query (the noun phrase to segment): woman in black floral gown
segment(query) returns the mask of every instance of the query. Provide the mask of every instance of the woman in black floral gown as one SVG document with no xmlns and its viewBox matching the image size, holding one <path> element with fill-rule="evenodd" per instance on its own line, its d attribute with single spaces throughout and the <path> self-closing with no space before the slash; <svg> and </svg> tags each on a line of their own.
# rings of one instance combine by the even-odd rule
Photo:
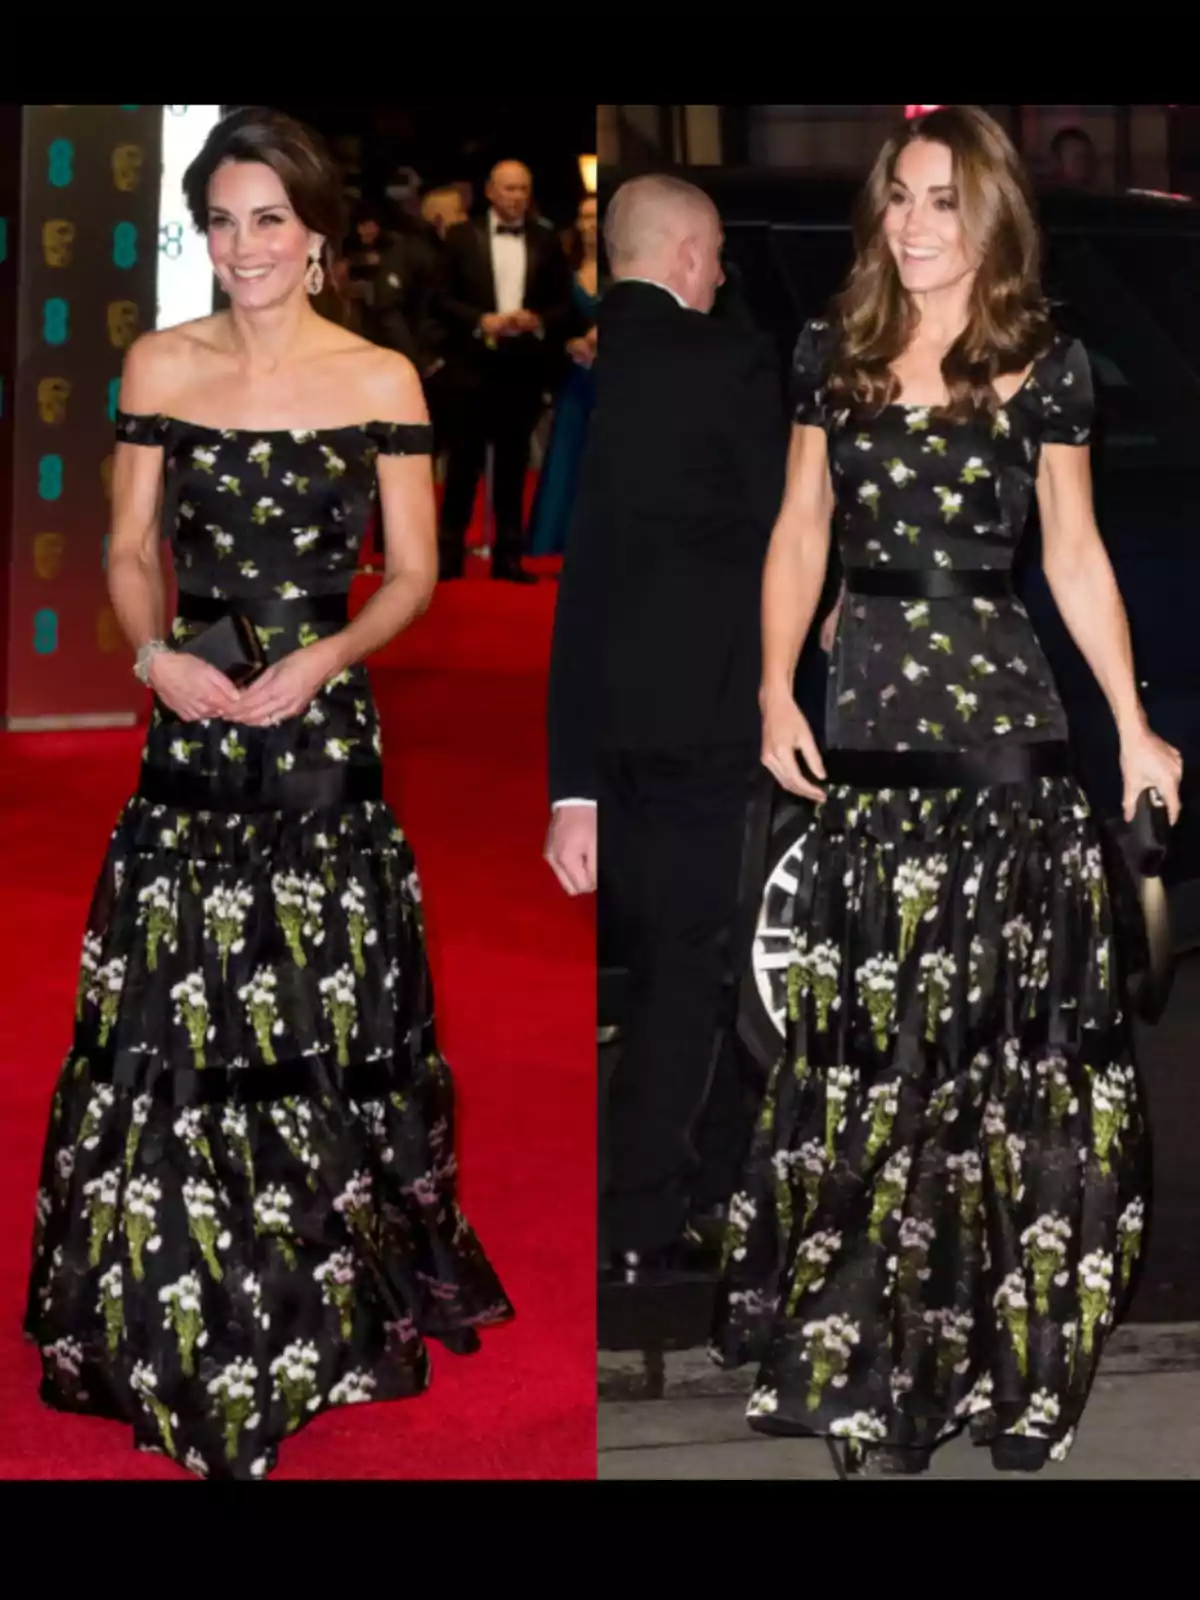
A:
<svg viewBox="0 0 1200 1600">
<path fill-rule="evenodd" d="M 1145 1200 L 1144 1127 L 1099 829 L 1070 773 L 1066 722 L 1046 660 L 1011 585 L 1010 569 L 1035 489 L 1041 506 L 1047 578 L 1066 623 L 1105 691 L 1119 728 L 1128 815 L 1139 792 L 1156 787 L 1177 816 L 1180 758 L 1150 732 L 1137 699 L 1125 615 L 1093 517 L 1087 461 L 1093 394 L 1085 352 L 1050 329 L 1037 286 L 1037 237 L 1022 172 L 1003 131 L 976 108 L 948 107 L 906 127 L 885 148 L 865 194 L 857 263 L 832 323 L 809 323 L 795 353 L 795 432 L 788 490 L 767 565 L 764 601 L 764 762 L 786 788 L 818 803 L 788 862 L 786 923 L 793 929 L 785 1052 L 774 1073 L 728 1232 L 713 1354 L 726 1365 L 759 1364 L 749 1415 L 754 1428 L 842 1439 L 851 1470 L 922 1471 L 937 1443 L 967 1425 L 1001 1469 L 1035 1470 L 1069 1450 L 1101 1353 L 1141 1250 Z M 791 696 L 795 664 L 821 591 L 832 522 L 847 580 L 831 665 L 825 759 Z"/>
<path fill-rule="evenodd" d="M 418 881 L 411 849 L 382 798 L 381 734 L 362 659 L 426 607 L 437 577 L 429 429 L 418 380 L 408 363 L 349 334 L 312 308 L 340 230 L 337 184 L 327 157 L 303 128 L 268 112 L 227 118 L 187 176 L 187 196 L 233 309 L 139 341 L 127 358 L 119 422 L 109 579 L 115 606 L 156 696 L 139 787 L 119 818 L 88 917 L 72 1048 L 55 1093 L 41 1182 L 26 1329 L 41 1349 L 46 1403 L 126 1421 L 139 1447 L 162 1451 L 200 1475 L 253 1479 L 272 1470 L 280 1441 L 326 1407 L 416 1394 L 428 1384 L 427 1335 L 464 1354 L 478 1347 L 476 1329 L 512 1314 L 505 1293 L 456 1202 L 453 1087 L 435 1038 Z M 242 691 L 212 665 L 157 642 L 163 605 L 156 547 L 163 484 L 175 507 L 172 544 L 180 594 L 171 642 L 182 646 L 231 612 L 253 623 L 269 669 Z M 357 547 L 376 499 L 381 501 L 389 561 L 384 585 L 351 624 L 346 610 Z"/>
</svg>

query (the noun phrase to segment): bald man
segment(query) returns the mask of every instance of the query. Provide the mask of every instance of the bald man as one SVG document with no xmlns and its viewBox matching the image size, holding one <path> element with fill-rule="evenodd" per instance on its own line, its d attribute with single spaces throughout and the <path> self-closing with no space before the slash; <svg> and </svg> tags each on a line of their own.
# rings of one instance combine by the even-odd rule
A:
<svg viewBox="0 0 1200 1600">
<path fill-rule="evenodd" d="M 624 184 L 608 206 L 604 230 L 613 282 L 600 305 L 596 399 L 557 605 L 549 711 L 551 825 L 546 856 L 568 893 L 599 889 L 602 924 L 613 931 L 630 983 L 622 1046 L 607 1100 L 608 1181 L 601 1208 L 602 1264 L 609 1281 L 630 1283 L 705 1267 L 704 1236 L 712 1234 L 737 1179 L 760 1088 L 733 1035 L 737 981 L 748 955 L 737 942 L 737 902 L 747 806 L 759 768 L 759 593 L 766 548 L 782 495 L 787 442 L 782 380 L 774 353 L 756 333 L 709 316 L 723 278 L 721 218 L 706 194 L 672 177 L 648 177 Z"/>
<path fill-rule="evenodd" d="M 440 566 L 443 579 L 462 577 L 465 540 L 489 443 L 494 449 L 493 510 L 496 530 L 492 561 L 492 577 L 513 582 L 534 582 L 522 566 L 524 493 L 532 437 L 554 369 L 573 330 L 572 270 L 556 233 L 531 221 L 533 188 L 530 170 L 516 161 L 503 161 L 492 171 L 486 188 L 487 214 L 450 227 L 446 234 L 441 310 L 448 332 L 443 380 L 448 457 L 440 536 Z"/>
</svg>

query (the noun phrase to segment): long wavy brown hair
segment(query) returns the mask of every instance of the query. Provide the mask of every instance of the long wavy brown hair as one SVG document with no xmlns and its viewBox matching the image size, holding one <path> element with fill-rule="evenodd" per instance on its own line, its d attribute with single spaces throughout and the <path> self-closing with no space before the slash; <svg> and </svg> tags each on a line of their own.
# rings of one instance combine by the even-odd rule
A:
<svg viewBox="0 0 1200 1600">
<path fill-rule="evenodd" d="M 917 306 L 903 285 L 882 227 L 900 154 L 915 139 L 938 143 L 950 148 L 963 230 L 979 262 L 971 292 L 967 325 L 943 358 L 942 369 L 949 400 L 937 413 L 951 420 L 964 420 L 981 411 L 994 413 L 1000 404 L 994 383 L 999 376 L 1025 371 L 1048 346 L 1052 337 L 1049 309 L 1040 286 L 1041 243 L 1028 176 L 1002 126 L 977 106 L 945 106 L 904 124 L 885 142 L 859 200 L 854 221 L 856 258 L 845 287 L 832 304 L 831 319 L 840 332 L 827 379 L 830 399 L 871 412 L 896 402 L 901 386 L 892 368 L 910 344 L 918 322 Z"/>
</svg>

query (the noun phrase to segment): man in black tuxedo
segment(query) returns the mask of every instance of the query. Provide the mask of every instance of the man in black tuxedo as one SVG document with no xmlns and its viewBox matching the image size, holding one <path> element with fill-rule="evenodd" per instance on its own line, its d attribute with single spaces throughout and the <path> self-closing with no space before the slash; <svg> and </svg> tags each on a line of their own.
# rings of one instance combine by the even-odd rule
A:
<svg viewBox="0 0 1200 1600">
<path fill-rule="evenodd" d="M 759 773 L 760 590 L 762 566 L 786 478 L 787 420 L 777 357 L 760 334 L 708 315 L 722 280 L 720 218 L 707 195 L 673 177 L 646 177 L 624 184 L 609 205 L 604 228 L 613 282 L 601 303 L 598 326 L 597 393 L 557 604 L 549 708 L 551 824 L 545 855 L 568 893 L 600 892 L 602 910 L 615 923 L 629 976 L 630 1004 L 608 1104 L 610 1179 L 600 1215 L 610 1274 L 625 1282 L 694 1263 L 697 1222 L 729 1200 L 751 1130 L 757 1092 L 734 1036 L 737 984 L 750 954 L 737 904 L 748 801 Z"/>
<path fill-rule="evenodd" d="M 448 463 L 441 524 L 441 576 L 451 579 L 462 575 L 465 538 L 489 442 L 494 448 L 493 506 L 496 528 L 492 576 L 518 582 L 536 581 L 522 568 L 523 498 L 532 440 L 550 375 L 568 335 L 572 311 L 571 268 L 555 232 L 531 220 L 532 178 L 523 164 L 506 160 L 493 169 L 486 191 L 490 207 L 485 216 L 451 227 L 446 235 L 441 306 L 447 328 L 446 367 Z"/>
</svg>

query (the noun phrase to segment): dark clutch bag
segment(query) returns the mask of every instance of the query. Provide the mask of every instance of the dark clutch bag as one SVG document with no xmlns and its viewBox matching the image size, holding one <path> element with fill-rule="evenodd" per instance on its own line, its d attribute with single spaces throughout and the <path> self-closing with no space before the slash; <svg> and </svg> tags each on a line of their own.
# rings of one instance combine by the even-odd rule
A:
<svg viewBox="0 0 1200 1600">
<path fill-rule="evenodd" d="M 248 619 L 241 615 L 228 614 L 180 647 L 181 652 L 190 654 L 210 664 L 226 675 L 238 687 L 245 687 L 265 670 L 266 660 L 257 632 Z"/>
<path fill-rule="evenodd" d="M 1170 843 L 1170 827 L 1166 805 L 1157 791 L 1147 790 L 1140 796 L 1132 823 L 1120 827 L 1118 837 L 1129 886 L 1138 907 L 1130 977 L 1130 994 L 1135 1011 L 1146 1022 L 1155 1023 L 1161 1018 L 1172 988 L 1174 972 L 1174 946 L 1167 894 L 1161 875 Z"/>
</svg>

